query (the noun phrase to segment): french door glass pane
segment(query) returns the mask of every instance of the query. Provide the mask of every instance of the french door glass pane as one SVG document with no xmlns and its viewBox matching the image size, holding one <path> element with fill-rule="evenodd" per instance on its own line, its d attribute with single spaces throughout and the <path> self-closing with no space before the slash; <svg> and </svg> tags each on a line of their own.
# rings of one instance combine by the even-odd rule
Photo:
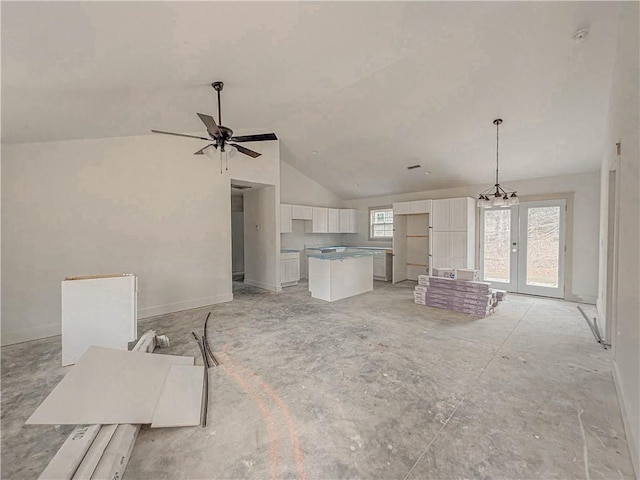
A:
<svg viewBox="0 0 640 480">
<path fill-rule="evenodd" d="M 560 206 L 550 207 L 532 207 L 528 209 L 527 222 L 527 249 L 526 284 L 534 286 L 558 287 L 559 278 Z"/>
<path fill-rule="evenodd" d="M 484 261 L 484 280 L 487 281 L 509 283 L 510 277 L 511 209 L 504 210 L 484 210 L 484 237 L 483 241 L 484 249 L 483 255 Z"/>
</svg>

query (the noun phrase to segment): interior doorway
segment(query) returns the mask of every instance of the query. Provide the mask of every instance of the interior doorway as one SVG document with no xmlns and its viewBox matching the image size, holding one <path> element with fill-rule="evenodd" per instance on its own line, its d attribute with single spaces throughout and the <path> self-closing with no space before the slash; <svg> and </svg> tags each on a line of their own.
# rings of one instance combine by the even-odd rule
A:
<svg viewBox="0 0 640 480">
<path fill-rule="evenodd" d="M 491 208 L 481 210 L 480 226 L 480 267 L 483 281 L 490 282 L 494 288 L 502 289 L 512 292 L 559 298 L 564 298 L 564 268 L 566 199 L 529 202 L 522 202 L 516 206 Z"/>
<path fill-rule="evenodd" d="M 237 282 L 233 286 L 237 288 L 240 279 L 244 284 L 276 292 L 281 290 L 278 276 L 279 258 L 279 233 L 278 222 L 279 206 L 276 202 L 276 186 L 258 183 L 236 179 L 231 179 L 231 239 L 232 279 Z"/>
<path fill-rule="evenodd" d="M 231 184 L 231 222 L 232 244 L 232 277 L 233 281 L 244 281 L 244 197 L 242 192 L 251 187 Z"/>
</svg>

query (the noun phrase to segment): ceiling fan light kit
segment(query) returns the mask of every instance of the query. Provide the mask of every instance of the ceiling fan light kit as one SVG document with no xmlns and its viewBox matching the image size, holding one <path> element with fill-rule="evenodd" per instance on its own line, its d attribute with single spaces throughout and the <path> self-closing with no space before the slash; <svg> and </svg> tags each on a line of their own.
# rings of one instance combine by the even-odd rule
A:
<svg viewBox="0 0 640 480">
<path fill-rule="evenodd" d="M 477 204 L 479 208 L 506 207 L 519 204 L 519 199 L 516 191 L 505 187 L 501 186 L 499 182 L 498 154 L 499 150 L 499 125 L 503 123 L 503 119 L 496 119 L 492 122 L 496 127 L 496 182 L 493 186 L 479 194 L 479 196 Z"/>
<path fill-rule="evenodd" d="M 277 136 L 273 133 L 238 136 L 234 136 L 231 129 L 222 125 L 221 114 L 221 101 L 220 94 L 224 86 L 223 82 L 218 81 L 211 84 L 211 85 L 217 93 L 218 107 L 218 123 L 208 114 L 196 113 L 204 125 L 210 138 L 157 130 L 151 130 L 152 133 L 179 136 L 214 142 L 195 152 L 194 155 L 206 155 L 210 158 L 215 159 L 217 152 L 220 160 L 221 174 L 222 172 L 223 161 L 226 165 L 226 170 L 228 170 L 228 160 L 233 157 L 239 152 L 250 157 L 257 158 L 262 154 L 238 144 L 244 142 L 253 142 L 277 140 Z"/>
</svg>

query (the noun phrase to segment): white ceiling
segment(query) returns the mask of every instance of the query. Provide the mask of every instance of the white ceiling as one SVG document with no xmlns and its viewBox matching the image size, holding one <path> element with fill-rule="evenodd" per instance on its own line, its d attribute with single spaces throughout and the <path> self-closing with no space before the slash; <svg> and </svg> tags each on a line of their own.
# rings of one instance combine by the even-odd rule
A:
<svg viewBox="0 0 640 480">
<path fill-rule="evenodd" d="M 226 82 L 222 97 L 223 123 L 237 131 L 275 131 L 280 139 L 282 159 L 345 199 L 492 182 L 495 168 L 495 128 L 491 121 L 499 116 L 505 120 L 500 132 L 501 180 L 514 180 L 598 170 L 603 153 L 603 141 L 617 37 L 619 3 L 607 2 L 155 2 L 2 2 L 2 142 L 13 143 L 147 134 L 151 128 L 179 132 L 204 131 L 196 112 L 215 114 L 215 93 L 209 84 L 217 79 Z M 571 40 L 576 30 L 587 27 L 591 31 L 585 43 L 578 45 Z M 422 164 L 422 169 L 405 170 L 411 164 Z M 193 151 L 205 144 L 193 139 Z M 162 141 L 185 141 L 174 137 L 162 137 Z"/>
</svg>

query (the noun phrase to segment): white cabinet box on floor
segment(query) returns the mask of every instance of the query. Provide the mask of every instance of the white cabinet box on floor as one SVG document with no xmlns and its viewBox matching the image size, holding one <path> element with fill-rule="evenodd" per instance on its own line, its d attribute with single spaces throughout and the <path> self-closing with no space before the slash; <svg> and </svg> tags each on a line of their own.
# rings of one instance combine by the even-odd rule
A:
<svg viewBox="0 0 640 480">
<path fill-rule="evenodd" d="M 128 343 L 137 339 L 137 277 L 132 274 L 106 275 L 67 277 L 61 284 L 62 300 L 62 366 L 74 364 L 86 351 L 91 345 L 128 350 Z"/>
</svg>

